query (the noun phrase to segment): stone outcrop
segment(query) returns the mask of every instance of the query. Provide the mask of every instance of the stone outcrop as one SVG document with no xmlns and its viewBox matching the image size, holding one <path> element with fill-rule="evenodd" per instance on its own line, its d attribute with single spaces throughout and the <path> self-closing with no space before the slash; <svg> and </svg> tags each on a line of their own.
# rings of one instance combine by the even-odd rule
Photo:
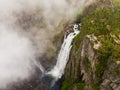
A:
<svg viewBox="0 0 120 90">
<path fill-rule="evenodd" d="M 81 41 L 80 42 L 79 47 L 77 51 L 74 48 L 75 44 L 73 44 L 73 49 L 72 49 L 69 61 L 66 67 L 64 78 L 67 79 L 74 79 L 82 81 L 86 82 L 85 83 L 85 88 L 83 89 L 88 90 L 99 90 L 95 88 L 98 87 L 99 87 L 100 90 L 120 90 L 120 67 L 116 62 L 115 64 L 114 60 L 108 60 L 108 61 L 105 67 L 104 66 L 104 71 L 101 72 L 103 73 L 99 73 L 99 70 L 98 72 L 97 70 L 98 66 L 100 65 L 99 60 L 100 60 L 99 58 L 99 54 L 97 53 L 97 49 L 94 48 L 94 45 L 92 39 L 87 36 Z M 76 87 L 72 89 L 70 90 L 77 90 L 79 89 L 75 89 Z M 100 74 L 100 76 L 96 74 L 98 73 Z"/>
</svg>

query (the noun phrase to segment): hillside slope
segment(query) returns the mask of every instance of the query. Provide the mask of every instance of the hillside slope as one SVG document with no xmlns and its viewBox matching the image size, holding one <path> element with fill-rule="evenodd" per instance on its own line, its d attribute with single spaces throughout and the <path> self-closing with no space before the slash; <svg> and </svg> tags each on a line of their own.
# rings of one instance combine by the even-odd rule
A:
<svg viewBox="0 0 120 90">
<path fill-rule="evenodd" d="M 74 40 L 73 46 L 69 60 L 69 61 L 66 67 L 65 73 L 63 79 L 64 81 L 61 90 L 120 90 L 120 1 L 118 0 L 99 0 L 101 1 L 88 8 L 93 12 L 88 12 L 82 15 L 86 15 L 84 16 L 80 15 L 77 17 L 81 18 L 82 16 L 82 25 L 81 32 Z M 93 8 L 94 6 L 94 10 Z"/>
</svg>

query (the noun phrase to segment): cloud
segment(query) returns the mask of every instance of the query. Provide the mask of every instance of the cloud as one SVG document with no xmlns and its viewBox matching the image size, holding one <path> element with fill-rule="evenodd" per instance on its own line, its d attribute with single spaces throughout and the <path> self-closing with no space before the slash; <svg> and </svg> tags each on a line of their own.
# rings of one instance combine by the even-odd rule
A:
<svg viewBox="0 0 120 90">
<path fill-rule="evenodd" d="M 4 88 L 9 84 L 13 82 L 21 81 L 30 77 L 34 72 L 34 67 L 36 67 L 35 60 L 36 62 L 36 57 L 40 57 L 44 52 L 45 54 L 47 47 L 52 47 L 54 51 L 56 47 L 53 46 L 51 41 L 55 35 L 59 32 L 57 28 L 59 24 L 62 20 L 64 21 L 68 21 L 69 19 L 73 19 L 76 14 L 81 11 L 87 6 L 93 2 L 95 0 L 0 0 L 0 50 L 0 88 Z"/>
<path fill-rule="evenodd" d="M 35 50 L 33 46 L 31 41 L 27 38 L 18 34 L 18 33 L 10 29 L 6 28 L 6 26 L 1 26 L 0 24 L 0 89 L 1 87 L 3 88 L 11 82 L 16 82 L 19 78 L 19 80 L 23 80 L 27 78 L 34 72 L 34 68 L 32 64 L 35 58 Z"/>
</svg>

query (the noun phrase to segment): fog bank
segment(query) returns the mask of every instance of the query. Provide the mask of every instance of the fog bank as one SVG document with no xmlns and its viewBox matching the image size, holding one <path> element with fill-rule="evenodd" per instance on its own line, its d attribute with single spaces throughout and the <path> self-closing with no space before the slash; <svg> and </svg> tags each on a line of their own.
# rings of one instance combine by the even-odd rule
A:
<svg viewBox="0 0 120 90">
<path fill-rule="evenodd" d="M 36 62 L 36 58 L 41 56 L 41 55 L 45 53 L 48 47 L 51 47 L 54 52 L 56 49 L 53 45 L 51 41 L 55 35 L 59 32 L 61 32 L 57 28 L 61 22 L 65 22 L 69 20 L 69 19 L 73 19 L 76 16 L 77 12 L 82 12 L 84 8 L 94 2 L 94 0 L 0 0 L 0 50 L 0 88 L 6 88 L 6 86 L 13 82 L 21 81 L 29 78 L 34 72 L 34 68 L 39 66 L 34 62 Z"/>
</svg>

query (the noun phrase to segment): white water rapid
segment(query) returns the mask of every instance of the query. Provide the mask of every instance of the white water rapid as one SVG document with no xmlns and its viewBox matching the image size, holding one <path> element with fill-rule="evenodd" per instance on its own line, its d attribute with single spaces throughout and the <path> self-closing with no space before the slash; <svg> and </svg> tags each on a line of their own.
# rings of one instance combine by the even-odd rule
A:
<svg viewBox="0 0 120 90">
<path fill-rule="evenodd" d="M 61 49 L 58 56 L 56 65 L 54 67 L 51 71 L 47 72 L 47 74 L 53 76 L 55 78 L 55 82 L 56 81 L 61 78 L 64 73 L 64 70 L 68 61 L 70 52 L 72 47 L 72 42 L 74 38 L 77 34 L 79 34 L 80 31 L 76 28 L 75 27 L 73 28 L 74 32 L 72 32 L 67 36 L 65 36 L 64 41 L 61 47 Z"/>
</svg>

